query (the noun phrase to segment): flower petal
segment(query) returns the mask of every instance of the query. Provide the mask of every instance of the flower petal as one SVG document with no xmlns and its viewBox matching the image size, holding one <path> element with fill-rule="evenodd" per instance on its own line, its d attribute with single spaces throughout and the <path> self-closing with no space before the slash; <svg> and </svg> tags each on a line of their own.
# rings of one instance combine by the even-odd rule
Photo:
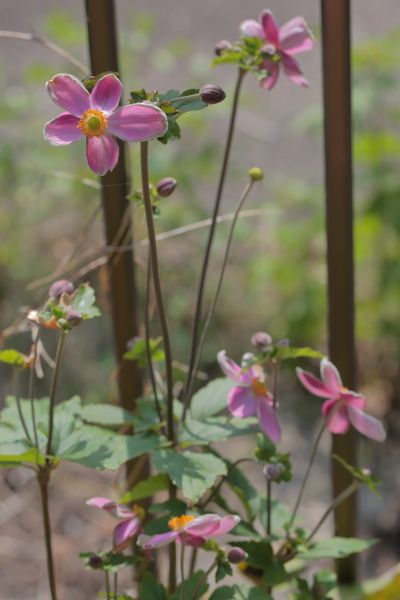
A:
<svg viewBox="0 0 400 600">
<path fill-rule="evenodd" d="M 275 19 L 272 14 L 270 10 L 264 10 L 260 17 L 260 21 L 262 25 L 264 32 L 264 36 L 267 42 L 271 43 L 275 46 L 279 46 L 279 30 Z"/>
<path fill-rule="evenodd" d="M 152 536 L 144 535 L 140 535 L 138 539 L 138 545 L 142 547 L 146 550 L 149 549 L 158 548 L 166 545 L 173 541 L 175 541 L 180 534 L 176 531 L 170 531 L 165 533 Z"/>
<path fill-rule="evenodd" d="M 246 20 L 241 23 L 240 28 L 240 32 L 242 36 L 249 37 L 255 37 L 264 38 L 264 32 L 262 26 L 257 21 L 253 20 Z"/>
<path fill-rule="evenodd" d="M 382 423 L 377 419 L 358 408 L 353 405 L 349 405 L 347 408 L 348 416 L 352 425 L 353 425 L 355 429 L 364 435 L 374 440 L 382 442 L 386 440 L 386 433 Z"/>
<path fill-rule="evenodd" d="M 48 122 L 44 125 L 43 134 L 46 140 L 50 142 L 53 145 L 68 145 L 79 140 L 83 137 L 83 132 L 78 128 L 79 118 L 68 112 L 64 112 L 54 119 Z"/>
<path fill-rule="evenodd" d="M 298 367 L 297 366 L 296 373 L 298 378 L 305 388 L 312 394 L 319 397 L 326 398 L 331 398 L 332 396 L 331 390 L 320 380 L 312 374 Z"/>
<path fill-rule="evenodd" d="M 130 510 L 128 506 L 122 505 L 118 503 L 107 498 L 101 497 L 95 497 L 86 501 L 87 505 L 96 507 L 104 510 L 111 516 L 117 519 L 123 520 L 130 519 L 135 516 L 134 512 Z"/>
<path fill-rule="evenodd" d="M 119 153 L 119 149 L 117 141 L 111 135 L 104 135 L 102 136 L 93 136 L 87 138 L 87 143 L 86 154 L 88 163 L 90 167 L 96 174 L 101 176 L 114 169 L 118 161 Z"/>
<path fill-rule="evenodd" d="M 272 442 L 276 444 L 280 442 L 281 436 L 281 430 L 279 422 L 276 413 L 275 409 L 270 404 L 267 400 L 261 399 L 258 402 L 258 413 L 261 427 L 265 434 L 270 438 Z"/>
<path fill-rule="evenodd" d="M 115 528 L 113 534 L 113 548 L 114 552 L 123 552 L 130 544 L 133 538 L 137 536 L 141 528 L 141 522 L 139 518 L 136 517 L 131 519 L 125 520 L 118 524 Z"/>
<path fill-rule="evenodd" d="M 308 81 L 303 77 L 302 72 L 298 63 L 296 60 L 287 54 L 282 53 L 282 59 L 284 71 L 291 81 L 297 85 L 304 87 L 308 87 Z"/>
<path fill-rule="evenodd" d="M 257 411 L 257 397 L 249 387 L 234 386 L 230 391 L 228 395 L 228 409 L 232 415 L 241 418 L 249 417 L 255 415 Z"/>
<path fill-rule="evenodd" d="M 263 88 L 269 90 L 273 88 L 276 84 L 278 80 L 279 76 L 279 63 L 274 63 L 276 62 L 265 60 L 262 66 L 264 70 L 268 71 L 267 76 L 260 80 L 260 83 Z"/>
<path fill-rule="evenodd" d="M 116 504 L 116 503 L 108 498 L 102 497 L 92 497 L 86 501 L 86 505 L 91 506 L 93 506 L 99 508 L 103 508 L 107 505 L 112 504 Z"/>
<path fill-rule="evenodd" d="M 332 433 L 337 434 L 343 434 L 347 432 L 350 426 L 347 410 L 345 406 L 346 405 L 342 405 L 330 411 L 327 420 L 327 424 L 328 428 Z"/>
<path fill-rule="evenodd" d="M 322 380 L 326 386 L 332 393 L 331 395 L 338 395 L 341 393 L 343 384 L 342 383 L 341 377 L 336 367 L 327 358 L 323 358 L 320 363 L 320 371 Z"/>
<path fill-rule="evenodd" d="M 240 522 L 241 518 L 237 515 L 227 515 L 221 519 L 217 530 L 213 532 L 212 537 L 216 537 L 224 535 L 228 533 Z"/>
<path fill-rule="evenodd" d="M 58 74 L 46 83 L 47 90 L 52 100 L 60 107 L 78 117 L 91 107 L 90 94 L 79 80 L 74 76 L 67 74 Z"/>
<path fill-rule="evenodd" d="M 184 532 L 194 536 L 205 538 L 209 536 L 218 529 L 221 519 L 219 515 L 210 513 L 212 514 L 207 514 L 197 517 L 186 525 L 183 529 Z"/>
<path fill-rule="evenodd" d="M 243 381 L 242 380 L 241 367 L 232 359 L 228 357 L 225 350 L 220 350 L 217 355 L 217 359 L 220 367 L 224 374 L 228 377 L 239 383 Z"/>
<path fill-rule="evenodd" d="M 351 391 L 349 391 L 341 394 L 341 398 L 346 401 L 346 404 L 349 405 L 355 406 L 355 407 L 360 409 L 364 409 L 366 405 L 366 400 L 364 395 Z"/>
<path fill-rule="evenodd" d="M 166 116 L 164 112 L 153 104 L 144 102 L 125 106 L 120 108 L 110 115 L 109 120 L 109 132 L 119 138 L 126 141 L 144 141 L 164 135 L 168 127 Z"/>
<path fill-rule="evenodd" d="M 118 78 L 113 74 L 109 73 L 98 80 L 95 85 L 91 94 L 91 101 L 93 109 L 98 109 L 108 114 L 115 110 L 117 108 L 121 98 L 122 90 L 122 84 Z"/>
<path fill-rule="evenodd" d="M 303 17 L 296 17 L 282 26 L 280 30 L 280 41 L 281 47 L 287 54 L 292 55 L 311 50 L 314 46 L 315 40 L 311 31 L 308 27 Z"/>
</svg>

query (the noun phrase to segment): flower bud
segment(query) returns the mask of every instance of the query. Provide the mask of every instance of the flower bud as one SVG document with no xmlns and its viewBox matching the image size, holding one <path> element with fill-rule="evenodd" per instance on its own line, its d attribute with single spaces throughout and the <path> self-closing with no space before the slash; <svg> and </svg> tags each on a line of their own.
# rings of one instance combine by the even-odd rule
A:
<svg viewBox="0 0 400 600">
<path fill-rule="evenodd" d="M 59 280 L 52 284 L 49 292 L 49 296 L 58 299 L 60 298 L 62 294 L 72 294 L 74 290 L 74 286 L 73 283 L 67 280 Z"/>
<path fill-rule="evenodd" d="M 156 187 L 158 195 L 162 197 L 167 197 L 171 195 L 174 191 L 177 185 L 177 181 L 174 178 L 170 177 L 165 177 L 159 181 Z"/>
<path fill-rule="evenodd" d="M 227 40 L 221 40 L 214 46 L 214 51 L 217 56 L 219 56 L 225 52 L 223 51 L 231 50 L 233 47 L 231 43 Z"/>
<path fill-rule="evenodd" d="M 68 307 L 66 311 L 66 320 L 69 326 L 72 327 L 79 325 L 82 320 L 82 316 L 79 312 Z"/>
<path fill-rule="evenodd" d="M 201 100 L 207 104 L 216 104 L 221 102 L 225 99 L 226 95 L 223 89 L 216 85 L 211 84 L 207 84 L 201 87 L 199 92 Z"/>
<path fill-rule="evenodd" d="M 277 480 L 281 476 L 283 469 L 282 465 L 274 463 L 270 463 L 270 464 L 265 465 L 263 469 L 264 474 L 269 480 L 273 481 Z"/>
<path fill-rule="evenodd" d="M 242 356 L 241 365 L 244 369 L 245 368 L 249 366 L 253 363 L 255 359 L 255 355 L 249 351 Z"/>
<path fill-rule="evenodd" d="M 261 49 L 262 54 L 268 57 L 271 57 L 275 55 L 276 53 L 276 46 L 270 43 L 266 43 Z"/>
<path fill-rule="evenodd" d="M 260 181 L 263 179 L 264 175 L 263 171 L 261 168 L 257 167 L 252 167 L 254 168 L 249 169 L 249 177 L 254 181 Z"/>
<path fill-rule="evenodd" d="M 102 567 L 103 563 L 103 561 L 101 557 L 95 554 L 91 555 L 93 556 L 90 556 L 88 563 L 91 568 L 94 569 L 99 569 Z"/>
<path fill-rule="evenodd" d="M 238 547 L 234 547 L 228 552 L 227 557 L 230 563 L 234 564 L 238 564 L 244 561 L 248 558 L 248 554 L 242 549 Z"/>
<path fill-rule="evenodd" d="M 268 333 L 264 332 L 256 332 L 251 338 L 251 342 L 253 346 L 260 350 L 266 350 L 272 343 L 272 338 Z"/>
</svg>

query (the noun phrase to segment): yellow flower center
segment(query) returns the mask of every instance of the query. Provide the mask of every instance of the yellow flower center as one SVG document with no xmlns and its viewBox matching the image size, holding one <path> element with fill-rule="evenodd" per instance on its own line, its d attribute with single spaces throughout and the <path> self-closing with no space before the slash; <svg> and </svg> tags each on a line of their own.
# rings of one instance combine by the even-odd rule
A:
<svg viewBox="0 0 400 600">
<path fill-rule="evenodd" d="M 108 119 L 102 111 L 94 109 L 90 109 L 85 112 L 76 126 L 87 136 L 99 136 L 103 135 L 108 126 Z"/>
<path fill-rule="evenodd" d="M 134 504 L 132 509 L 136 516 L 142 521 L 144 521 L 145 517 L 145 510 L 140 506 L 136 504 Z"/>
<path fill-rule="evenodd" d="M 182 515 L 170 519 L 168 523 L 168 525 L 171 530 L 178 531 L 195 519 L 195 517 L 191 515 Z"/>
<path fill-rule="evenodd" d="M 266 385 L 261 381 L 257 378 L 253 378 L 251 386 L 254 393 L 259 396 L 266 396 L 268 392 L 268 389 Z"/>
<path fill-rule="evenodd" d="M 340 389 L 341 392 L 343 393 L 347 393 L 349 390 L 349 388 L 342 386 Z"/>
</svg>

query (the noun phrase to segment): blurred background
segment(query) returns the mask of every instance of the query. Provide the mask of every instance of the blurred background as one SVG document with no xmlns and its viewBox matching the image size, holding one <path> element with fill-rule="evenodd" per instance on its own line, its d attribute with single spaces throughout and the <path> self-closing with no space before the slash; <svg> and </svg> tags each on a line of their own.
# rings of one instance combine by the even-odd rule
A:
<svg viewBox="0 0 400 600">
<path fill-rule="evenodd" d="M 321 84 L 321 50 L 319 40 L 319 3 L 303 0 L 291 2 L 247 0 L 187 2 L 146 0 L 117 0 L 121 71 L 126 91 L 143 87 L 149 90 L 186 89 L 208 83 L 220 84 L 229 96 L 223 104 L 181 117 L 182 140 L 165 145 L 151 143 L 152 183 L 165 176 L 175 177 L 180 184 L 172 197 L 160 201 L 159 231 L 166 231 L 207 218 L 213 200 L 235 75 L 235 66 L 210 67 L 214 44 L 222 38 L 234 41 L 243 18 L 256 18 L 263 8 L 270 8 L 280 23 L 302 13 L 317 36 L 316 49 L 300 58 L 311 87 L 306 91 L 283 78 L 271 93 L 264 92 L 250 76 L 245 83 L 228 183 L 221 212 L 234 211 L 251 166 L 262 166 L 266 177 L 247 202 L 248 215 L 240 219 L 220 300 L 204 352 L 202 369 L 210 375 L 219 375 L 214 356 L 223 347 L 235 358 L 250 349 L 250 336 L 257 330 L 267 330 L 274 338 L 289 337 L 293 344 L 326 349 L 326 291 Z M 69 256 L 75 251 L 73 269 L 95 286 L 104 318 L 87 323 L 74 334 L 75 346 L 67 354 L 62 383 L 63 398 L 79 393 L 86 402 L 116 400 L 115 371 L 106 274 L 102 262 L 103 233 L 97 180 L 85 164 L 83 144 L 54 149 L 42 139 L 42 124 L 58 114 L 43 85 L 56 72 L 80 74 L 59 57 L 34 42 L 0 39 L 0 204 L 0 328 L 10 335 L 3 344 L 28 352 L 30 335 L 12 328 L 23 307 L 40 304 L 52 280 L 60 278 Z M 400 431 L 399 363 L 400 343 L 400 181 L 398 175 L 400 152 L 398 91 L 399 87 L 400 29 L 396 27 L 397 0 L 385 0 L 385 11 L 373 0 L 353 0 L 354 57 L 354 123 L 357 334 L 360 390 L 367 394 L 369 411 L 386 421 L 390 439 L 384 447 L 361 441 L 360 463 L 371 466 L 382 479 L 383 500 L 361 494 L 361 534 L 383 539 L 361 560 L 361 573 L 376 576 L 397 563 L 400 551 L 397 457 Z M 76 467 L 63 467 L 53 485 L 55 541 L 64 598 L 89 598 L 100 585 L 94 574 L 85 575 L 77 557 L 78 550 L 102 548 L 113 525 L 82 507 L 86 497 L 105 492 L 104 484 L 113 484 L 119 475 L 99 475 L 88 481 L 86 472 Z M 40 517 L 35 507 L 36 488 L 16 470 L 2 478 L 0 506 L 1 600 L 46 598 Z M 201 228 L 193 232 L 173 235 L 161 242 L 162 272 L 176 360 L 187 362 L 195 282 L 207 229 Z M 0 19 L 2 29 L 36 33 L 57 43 L 84 62 L 88 62 L 83 2 L 55 0 L 1 0 Z M 302 394 L 289 367 L 282 402 L 286 449 L 296 449 L 295 484 L 302 474 L 312 430 L 316 425 L 320 403 Z M 327 438 L 306 506 L 305 521 L 320 511 L 330 492 L 326 472 L 330 442 Z M 137 283 L 142 294 L 146 256 L 144 215 L 132 202 L 135 225 Z M 219 225 L 208 289 L 210 299 L 223 251 L 229 224 Z M 137 149 L 131 144 L 129 160 L 134 189 L 139 183 Z M 12 392 L 9 370 L 1 368 L 1 398 Z M 50 353 L 54 351 L 53 335 L 44 339 Z M 290 502 L 293 494 L 291 487 L 279 492 Z M 16 577 L 16 558 L 21 562 Z"/>
</svg>

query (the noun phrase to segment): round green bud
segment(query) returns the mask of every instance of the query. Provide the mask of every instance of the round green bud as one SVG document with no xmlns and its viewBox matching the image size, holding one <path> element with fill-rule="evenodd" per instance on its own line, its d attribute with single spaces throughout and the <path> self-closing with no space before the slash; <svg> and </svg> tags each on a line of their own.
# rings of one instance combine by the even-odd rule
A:
<svg viewBox="0 0 400 600">
<path fill-rule="evenodd" d="M 261 168 L 257 167 L 252 167 L 254 168 L 249 169 L 249 177 L 254 181 L 260 181 L 263 179 L 264 175 L 263 171 Z"/>
</svg>

